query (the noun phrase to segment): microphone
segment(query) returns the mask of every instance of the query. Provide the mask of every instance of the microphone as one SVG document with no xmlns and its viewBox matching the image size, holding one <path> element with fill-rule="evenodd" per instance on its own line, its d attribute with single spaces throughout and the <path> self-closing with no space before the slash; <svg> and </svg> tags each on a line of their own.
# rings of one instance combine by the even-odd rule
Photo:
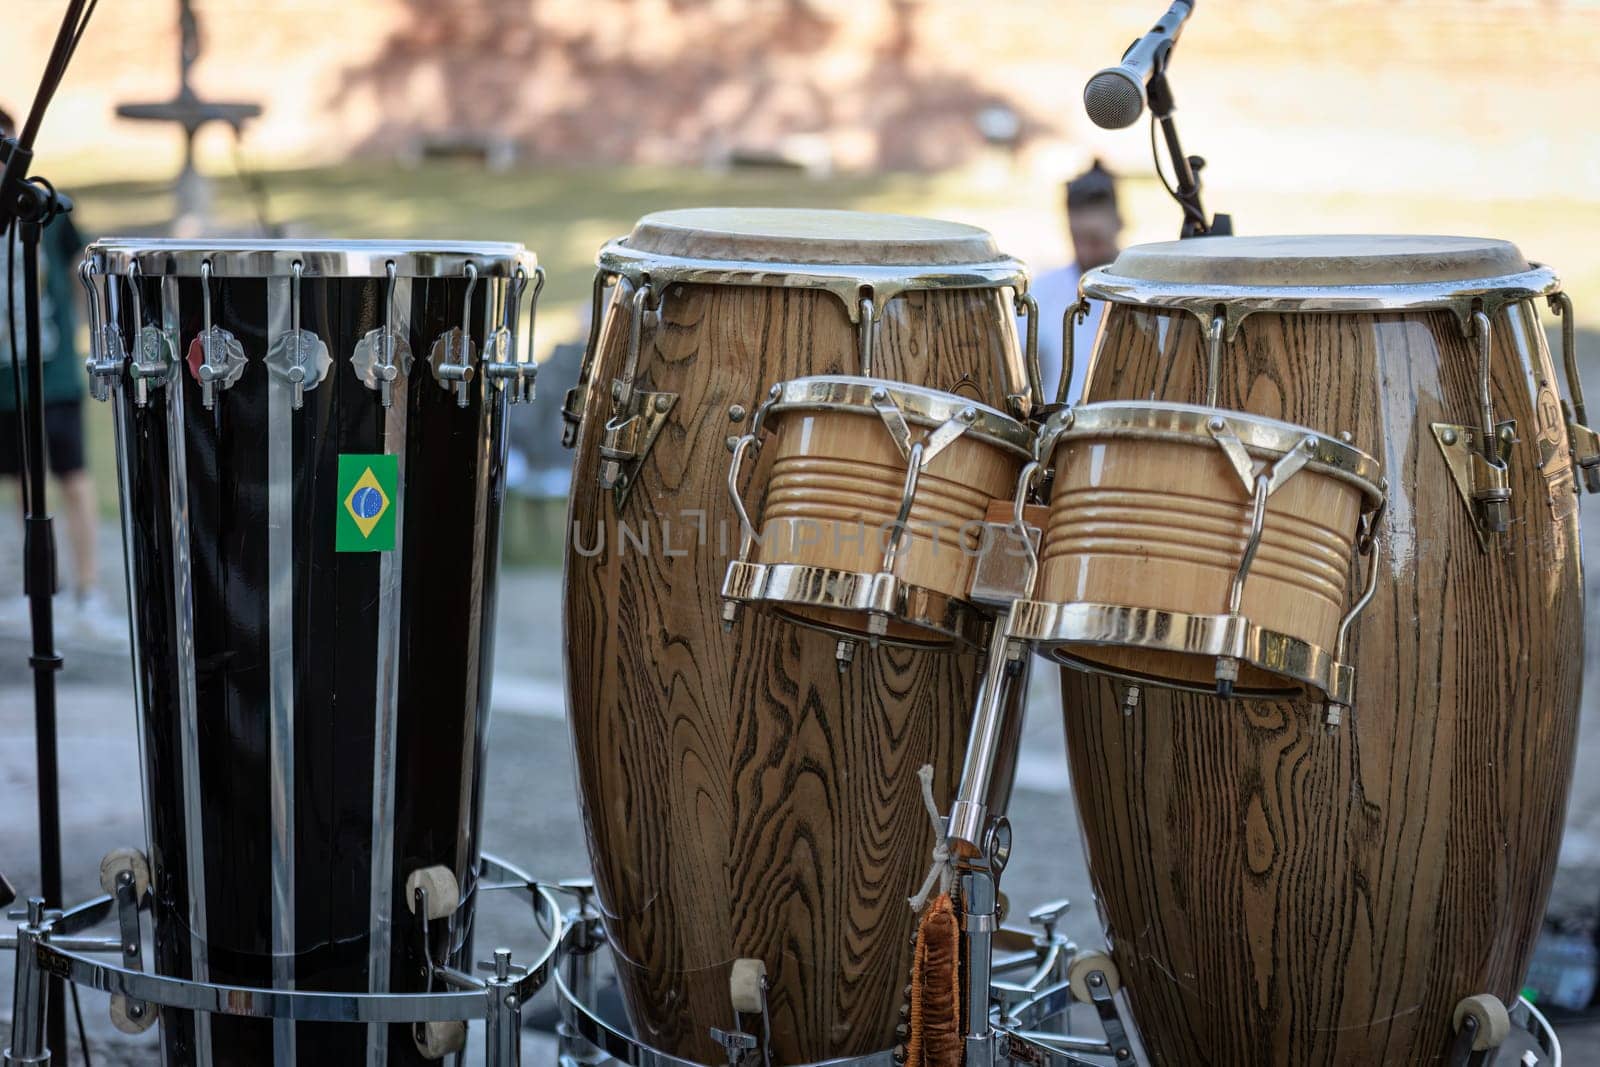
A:
<svg viewBox="0 0 1600 1067">
<path fill-rule="evenodd" d="M 1084 90 L 1084 105 L 1090 120 L 1103 129 L 1119 129 L 1132 125 L 1142 115 L 1146 101 L 1146 87 L 1152 76 L 1160 73 L 1165 67 L 1169 53 L 1178 40 L 1184 24 L 1193 11 L 1195 0 L 1176 0 L 1152 29 L 1133 43 L 1125 53 L 1119 65 L 1101 70 L 1088 81 Z"/>
</svg>

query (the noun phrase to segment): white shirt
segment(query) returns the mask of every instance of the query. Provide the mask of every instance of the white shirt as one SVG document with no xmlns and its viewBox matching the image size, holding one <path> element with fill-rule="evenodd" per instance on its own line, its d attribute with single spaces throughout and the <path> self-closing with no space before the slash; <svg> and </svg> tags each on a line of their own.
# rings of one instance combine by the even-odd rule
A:
<svg viewBox="0 0 1600 1067">
<path fill-rule="evenodd" d="M 1045 403 L 1054 403 L 1062 365 L 1062 316 L 1077 299 L 1081 272 L 1076 264 L 1043 273 L 1032 279 L 1029 290 L 1040 308 L 1038 348 Z M 1103 311 L 1103 302 L 1091 299 L 1089 313 L 1074 328 L 1074 365 L 1067 397 L 1068 403 L 1076 403 L 1082 396 L 1090 355 Z M 1025 329 L 1025 323 L 1019 323 L 1019 329 Z"/>
</svg>

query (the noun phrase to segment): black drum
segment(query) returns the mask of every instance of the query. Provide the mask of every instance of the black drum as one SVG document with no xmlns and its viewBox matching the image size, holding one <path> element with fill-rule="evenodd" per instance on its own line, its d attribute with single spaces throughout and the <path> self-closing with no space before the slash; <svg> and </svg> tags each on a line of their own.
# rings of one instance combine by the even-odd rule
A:
<svg viewBox="0 0 1600 1067">
<path fill-rule="evenodd" d="M 506 404 L 531 394 L 533 366 L 518 345 L 519 305 L 536 299 L 538 270 L 521 245 L 110 240 L 91 246 L 81 274 L 90 292 L 93 392 L 114 405 L 158 973 L 216 983 L 329 991 L 423 992 L 425 943 L 435 962 L 469 967 L 506 451 Z M 415 1064 L 434 1058 L 465 1037 L 461 1024 L 385 1028 L 271 1021 L 164 1011 L 160 1038 L 166 1064 Z"/>
</svg>

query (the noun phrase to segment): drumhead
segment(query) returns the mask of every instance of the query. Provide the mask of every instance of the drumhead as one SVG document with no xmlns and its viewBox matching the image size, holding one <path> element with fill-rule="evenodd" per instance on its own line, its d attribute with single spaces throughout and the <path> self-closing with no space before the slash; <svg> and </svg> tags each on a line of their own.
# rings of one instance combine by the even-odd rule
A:
<svg viewBox="0 0 1600 1067">
<path fill-rule="evenodd" d="M 1215 286 L 1272 287 L 1413 285 L 1471 281 L 1525 273 L 1532 267 L 1515 245 L 1503 240 L 1470 237 L 1415 235 L 1286 235 L 1278 236 L 1210 237 L 1139 245 L 1126 250 L 1102 273 L 1112 279 Z"/>
<path fill-rule="evenodd" d="M 711 207 L 663 211 L 644 216 L 621 244 L 637 252 L 696 260 L 814 265 L 937 266 L 987 264 L 1003 258 L 992 236 L 982 229 L 959 223 L 907 216 L 824 209 Z"/>
<path fill-rule="evenodd" d="M 318 239 L 314 240 L 228 239 L 103 238 L 90 245 L 87 252 L 95 274 L 128 275 L 136 262 L 140 273 L 149 276 L 199 277 L 202 264 L 209 262 L 212 277 L 288 277 L 298 261 L 304 277 L 385 277 L 392 261 L 397 277 L 454 277 L 463 275 L 469 261 L 483 275 L 510 276 L 519 267 L 532 274 L 537 258 L 520 243 Z"/>
</svg>

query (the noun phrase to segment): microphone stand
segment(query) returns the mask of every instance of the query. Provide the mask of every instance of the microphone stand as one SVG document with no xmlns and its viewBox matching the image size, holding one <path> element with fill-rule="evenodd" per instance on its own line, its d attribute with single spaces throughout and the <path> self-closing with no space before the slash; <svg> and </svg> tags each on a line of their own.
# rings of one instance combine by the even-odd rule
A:
<svg viewBox="0 0 1600 1067">
<path fill-rule="evenodd" d="M 34 682 L 37 787 L 40 841 L 40 893 L 48 908 L 62 907 L 61 843 L 57 735 L 56 675 L 64 662 L 54 648 L 53 596 L 58 588 L 53 523 L 48 510 L 38 254 L 41 230 L 55 217 L 71 210 L 72 202 L 44 181 L 26 177 L 33 154 L 11 139 L 0 140 L 0 233 L 6 238 L 8 260 L 19 248 L 11 243 L 14 226 L 23 262 L 26 370 L 26 403 L 21 405 L 26 452 L 24 552 L 24 593 L 29 599 L 32 643 L 29 660 Z M 56 997 L 49 1014 L 48 1045 L 66 1054 L 64 1007 Z"/>
<path fill-rule="evenodd" d="M 1176 187 L 1169 190 L 1183 209 L 1184 219 L 1180 235 L 1183 239 L 1200 236 L 1228 236 L 1232 234 L 1231 215 L 1219 214 L 1208 221 L 1201 199 L 1201 184 L 1199 174 L 1206 162 L 1199 156 L 1187 156 L 1182 149 L 1173 117 L 1175 106 L 1164 64 L 1152 75 L 1147 86 L 1147 99 L 1153 117 L 1160 125 L 1174 169 Z"/>
</svg>

